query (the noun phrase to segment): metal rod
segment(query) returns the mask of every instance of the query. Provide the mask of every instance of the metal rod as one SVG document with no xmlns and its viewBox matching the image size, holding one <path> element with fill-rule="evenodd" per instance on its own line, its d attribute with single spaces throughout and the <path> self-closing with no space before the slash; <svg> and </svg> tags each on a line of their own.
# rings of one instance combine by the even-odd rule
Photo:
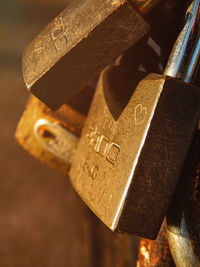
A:
<svg viewBox="0 0 200 267">
<path fill-rule="evenodd" d="M 195 0 L 191 5 L 187 11 L 185 25 L 178 38 L 173 48 L 166 68 L 164 74 L 175 78 L 179 78 L 186 82 L 193 82 L 196 73 L 199 66 L 200 48 L 200 0 Z"/>
</svg>

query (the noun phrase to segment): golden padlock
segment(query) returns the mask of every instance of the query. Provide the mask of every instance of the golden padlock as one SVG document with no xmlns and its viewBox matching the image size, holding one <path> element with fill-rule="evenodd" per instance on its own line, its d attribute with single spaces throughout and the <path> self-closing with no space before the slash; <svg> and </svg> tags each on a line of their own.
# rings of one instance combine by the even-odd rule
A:
<svg viewBox="0 0 200 267">
<path fill-rule="evenodd" d="M 113 105 L 108 102 L 107 92 L 115 90 L 109 82 L 109 78 L 112 73 L 112 69 L 108 69 L 101 75 L 90 111 L 75 155 L 70 173 L 72 184 L 81 197 L 100 219 L 113 231 L 135 234 L 140 235 L 146 238 L 155 239 L 165 216 L 193 138 L 197 128 L 200 109 L 200 89 L 188 83 L 166 76 L 168 74 L 175 77 L 182 78 L 186 81 L 191 80 L 195 74 L 195 66 L 194 62 L 198 62 L 198 53 L 193 49 L 198 43 L 198 31 L 192 31 L 198 24 L 198 13 L 193 6 L 189 11 L 185 26 L 175 45 L 166 70 L 165 75 L 150 74 L 139 83 L 125 108 L 119 113 L 113 112 Z M 185 45 L 187 53 L 181 49 Z M 119 74 L 115 79 L 120 79 Z"/>
<path fill-rule="evenodd" d="M 93 78 L 109 65 L 126 50 L 140 39 L 147 33 L 149 28 L 147 24 L 140 14 L 145 14 L 149 8 L 160 2 L 157 0 L 147 0 L 143 1 L 133 0 L 85 0 L 87 1 L 80 0 L 76 1 L 72 1 L 61 14 L 52 21 L 30 44 L 24 52 L 23 57 L 23 73 L 26 86 L 31 92 L 48 106 L 53 109 L 57 109 L 68 99 L 76 94 L 78 90 L 82 88 Z M 140 13 L 135 9 L 135 5 L 139 9 Z"/>
<path fill-rule="evenodd" d="M 15 136 L 17 140 L 23 147 L 26 150 L 32 155 L 50 167 L 54 168 L 66 175 L 68 172 L 72 162 L 72 158 L 78 143 L 79 138 L 81 133 L 94 91 L 92 86 L 88 85 L 75 97 L 71 99 L 70 103 L 63 105 L 59 110 L 54 112 L 33 96 L 30 97 L 23 115 L 19 122 Z"/>
</svg>

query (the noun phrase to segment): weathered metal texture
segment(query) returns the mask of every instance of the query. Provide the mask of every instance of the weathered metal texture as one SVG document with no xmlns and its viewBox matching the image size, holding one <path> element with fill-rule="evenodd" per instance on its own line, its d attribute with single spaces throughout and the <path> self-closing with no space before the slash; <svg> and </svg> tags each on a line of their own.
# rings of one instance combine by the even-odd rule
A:
<svg viewBox="0 0 200 267">
<path fill-rule="evenodd" d="M 147 239 L 141 239 L 139 247 L 138 259 L 137 263 L 137 267 L 175 267 L 171 254 L 167 238 L 167 234 L 166 221 L 164 221 L 158 236 L 156 240 L 152 241 Z"/>
<path fill-rule="evenodd" d="M 161 75 L 152 74 L 148 76 L 139 83 L 125 109 L 114 120 L 112 108 L 106 100 L 106 92 L 112 85 L 109 80 L 109 71 L 107 70 L 101 75 L 96 92 L 74 159 L 70 173 L 72 184 L 81 197 L 94 212 L 111 230 L 126 233 L 135 234 L 152 239 L 156 238 L 167 210 L 196 129 L 199 114 L 200 92 L 198 88 L 168 77 Z M 125 83 L 122 93 L 126 91 Z M 130 82 L 129 87 L 133 85 Z"/>
<path fill-rule="evenodd" d="M 32 95 L 29 100 L 24 113 L 20 121 L 15 135 L 19 143 L 30 153 L 38 159 L 49 166 L 56 169 L 66 175 L 68 172 L 72 162 L 72 158 L 74 154 L 85 120 L 87 114 L 94 94 L 94 86 L 88 85 L 75 96 L 73 97 L 69 103 L 62 106 L 59 110 L 54 112 Z"/>
<path fill-rule="evenodd" d="M 174 261 L 177 267 L 193 267 L 200 266 L 200 227 L 199 229 L 200 221 L 200 154 L 200 133 L 199 130 L 196 134 L 195 138 L 186 162 L 179 182 L 175 193 L 167 216 L 168 232 L 168 236 L 170 247 Z"/>
<path fill-rule="evenodd" d="M 24 113 L 19 123 L 16 133 L 16 137 L 18 142 L 31 154 L 49 166 L 58 170 L 65 174 L 67 174 L 70 167 L 73 154 L 77 145 L 80 134 L 85 121 L 85 116 L 81 114 L 69 106 L 63 105 L 57 112 L 53 112 L 37 99 L 32 96 L 29 100 L 28 104 Z M 63 129 L 66 133 L 63 140 L 62 136 L 56 136 L 59 129 Z M 65 157 L 60 157 L 59 154 L 63 148 L 64 149 Z M 37 123 L 41 123 L 39 124 L 37 128 Z M 50 148 L 53 147 L 53 150 Z"/>
<path fill-rule="evenodd" d="M 82 88 L 103 69 L 111 63 L 134 43 L 147 33 L 149 27 L 129 1 L 125 0 L 113 1 L 115 0 L 90 0 L 84 1 L 81 0 L 77 1 L 72 1 L 62 13 L 50 23 L 44 31 L 28 46 L 23 55 L 23 73 L 26 86 L 36 96 L 48 106 L 53 109 L 59 108 L 66 100 L 75 95 L 80 88 Z"/>
</svg>

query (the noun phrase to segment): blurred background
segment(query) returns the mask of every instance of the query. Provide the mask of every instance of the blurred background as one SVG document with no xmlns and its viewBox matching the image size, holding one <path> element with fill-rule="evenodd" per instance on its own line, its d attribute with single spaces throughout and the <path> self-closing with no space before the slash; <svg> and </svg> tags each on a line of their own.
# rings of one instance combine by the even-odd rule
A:
<svg viewBox="0 0 200 267">
<path fill-rule="evenodd" d="M 21 70 L 21 55 L 27 45 L 43 28 L 49 22 L 64 8 L 69 0 L 0 0 L 0 93 L 0 172 L 0 267 L 29 267 L 33 266 L 62 267 L 67 266 L 71 267 L 108 266 L 135 266 L 135 257 L 136 245 L 135 238 L 113 234 L 109 231 L 93 216 L 75 193 L 67 178 L 50 169 L 31 156 L 18 145 L 14 138 L 14 134 L 19 120 L 22 114 L 29 95 L 24 85 Z"/>
<path fill-rule="evenodd" d="M 0 99 L 0 174 L 0 267 L 4 267 L 53 266 L 61 267 L 66 266 L 89 266 L 87 254 L 89 244 L 87 230 L 80 226 L 81 213 L 85 211 L 81 202 L 74 192 L 67 178 L 50 169 L 32 157 L 17 144 L 14 138 L 15 130 L 28 98 L 28 93 L 24 85 L 21 70 L 21 60 L 22 52 L 26 46 L 42 29 L 53 18 L 66 6 L 67 1 L 49 0 L 23 0 L 0 0 L 0 7 L 0 90 L 1 94 Z M 72 201 L 75 208 L 77 201 L 77 210 L 71 209 Z"/>
</svg>

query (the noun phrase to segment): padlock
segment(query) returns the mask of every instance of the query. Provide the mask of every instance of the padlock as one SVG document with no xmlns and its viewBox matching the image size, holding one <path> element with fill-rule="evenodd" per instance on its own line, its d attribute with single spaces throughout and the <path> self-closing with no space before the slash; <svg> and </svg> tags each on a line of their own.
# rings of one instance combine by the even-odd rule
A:
<svg viewBox="0 0 200 267">
<path fill-rule="evenodd" d="M 170 247 L 171 252 L 175 263 L 177 267 L 193 267 L 200 266 L 200 256 L 199 258 L 200 245 L 199 241 L 200 237 L 199 227 L 200 221 L 200 212 L 199 214 L 200 206 L 199 200 L 200 192 L 200 129 L 196 133 L 196 134 L 189 152 L 180 178 L 178 183 L 169 208 L 167 216 L 167 227 L 168 239 Z"/>
<path fill-rule="evenodd" d="M 86 116 L 93 96 L 94 90 L 93 86 L 88 85 L 73 98 L 71 99 L 70 103 L 63 105 L 59 110 L 54 112 L 32 95 L 29 100 L 23 115 L 18 125 L 15 135 L 17 140 L 22 146 L 26 150 L 33 156 L 49 166 L 66 175 L 67 175 L 72 162 L 72 158 L 77 146 L 82 129 L 84 125 Z"/>
<path fill-rule="evenodd" d="M 115 90 L 109 82 L 112 71 L 108 69 L 104 71 L 100 78 L 94 98 L 78 145 L 70 172 L 71 182 L 80 196 L 99 218 L 113 231 L 139 235 L 151 239 L 155 239 L 165 216 L 187 154 L 197 127 L 200 105 L 200 89 L 173 77 L 177 77 L 187 81 L 190 73 L 190 81 L 195 73 L 195 62 L 198 63 L 198 51 L 194 49 L 197 41 L 195 27 L 197 26 L 198 16 L 197 8 L 199 0 L 190 9 L 184 28 L 175 44 L 164 75 L 150 74 L 139 83 L 125 108 L 119 112 L 113 109 L 113 105 L 108 93 Z M 172 77 L 166 76 L 177 64 L 176 73 Z M 126 91 L 126 86 L 121 90 L 123 95 Z M 115 78 L 121 80 L 118 74 Z"/>
<path fill-rule="evenodd" d="M 145 35 L 149 29 L 148 25 L 134 7 L 134 3 L 139 9 L 141 14 L 147 12 L 148 8 L 154 6 L 159 0 L 146 0 L 142 1 L 136 0 L 77 0 L 70 3 L 63 12 L 50 23 L 45 30 L 41 32 L 27 48 L 23 55 L 22 66 L 24 78 L 26 86 L 32 93 L 49 107 L 56 110 L 72 96 L 76 94 L 79 89 L 84 87 L 91 79 L 112 62 L 133 44 Z"/>
<path fill-rule="evenodd" d="M 194 138 L 183 169 L 169 208 L 167 215 L 167 226 L 168 238 L 170 249 L 177 267 L 200 266 L 200 256 L 199 258 L 200 245 L 199 241 L 200 237 L 199 227 L 200 221 L 200 212 L 199 214 L 200 206 L 199 200 L 200 190 L 200 122 L 199 126 Z M 194 82 L 198 85 L 200 84 L 199 79 L 199 72 Z"/>
</svg>

